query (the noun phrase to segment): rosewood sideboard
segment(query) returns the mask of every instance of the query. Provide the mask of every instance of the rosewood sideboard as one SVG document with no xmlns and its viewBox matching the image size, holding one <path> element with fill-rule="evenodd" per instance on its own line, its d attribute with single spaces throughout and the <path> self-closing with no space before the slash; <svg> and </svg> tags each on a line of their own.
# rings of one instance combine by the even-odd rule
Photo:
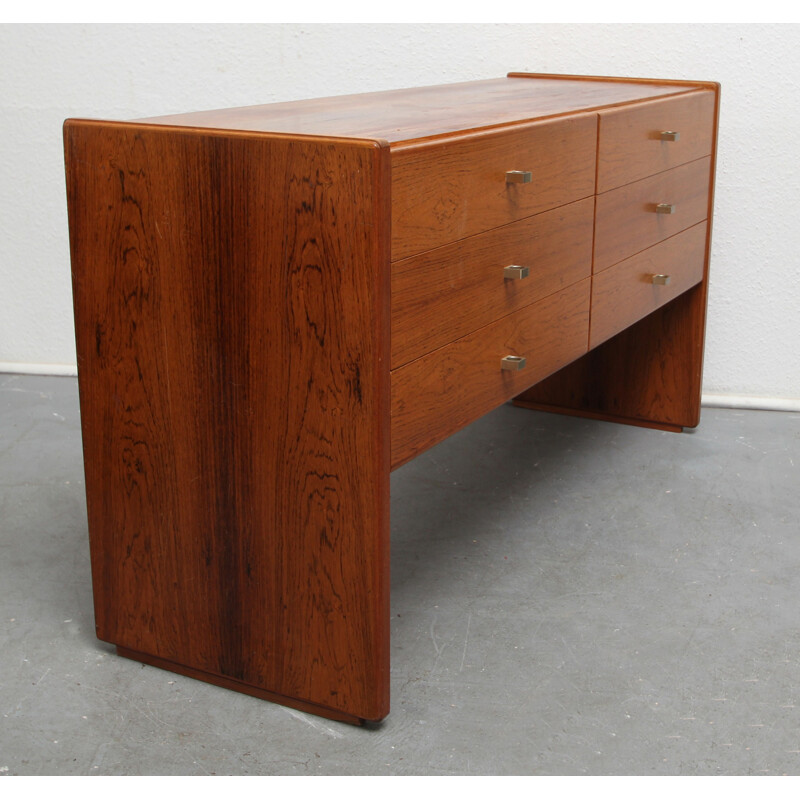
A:
<svg viewBox="0 0 800 800">
<path fill-rule="evenodd" d="M 718 83 L 514 74 L 500 79 L 118 122 L 68 120 L 63 126 L 88 516 L 97 636 L 130 658 L 328 717 L 356 723 L 383 718 L 389 712 L 389 472 L 502 403 L 679 431 L 699 418 L 719 91 Z"/>
</svg>

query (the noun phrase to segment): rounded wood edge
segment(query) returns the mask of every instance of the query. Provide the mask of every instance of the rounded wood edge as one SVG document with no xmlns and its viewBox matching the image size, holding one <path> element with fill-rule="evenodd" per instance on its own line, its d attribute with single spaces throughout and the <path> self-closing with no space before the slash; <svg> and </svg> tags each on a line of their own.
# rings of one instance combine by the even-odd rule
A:
<svg viewBox="0 0 800 800">
<path fill-rule="evenodd" d="M 380 138 L 358 137 L 340 137 L 324 135 L 261 131 L 154 123 L 148 122 L 93 119 L 83 118 L 67 118 L 63 124 L 64 134 L 73 129 L 94 127 L 107 128 L 138 129 L 151 131 L 156 130 L 175 134 L 219 136 L 240 138 L 269 139 L 283 141 L 326 142 L 333 144 L 389 150 L 391 146 L 388 140 Z"/>
<path fill-rule="evenodd" d="M 714 88 L 719 89 L 720 84 L 715 82 L 703 81 L 684 80 L 611 76 L 591 76 L 571 74 L 558 74 L 515 72 L 509 72 L 506 77 L 511 78 L 551 79 L 556 80 L 573 80 L 626 83 L 634 83 L 655 85 L 678 86 L 693 88 Z"/>
</svg>

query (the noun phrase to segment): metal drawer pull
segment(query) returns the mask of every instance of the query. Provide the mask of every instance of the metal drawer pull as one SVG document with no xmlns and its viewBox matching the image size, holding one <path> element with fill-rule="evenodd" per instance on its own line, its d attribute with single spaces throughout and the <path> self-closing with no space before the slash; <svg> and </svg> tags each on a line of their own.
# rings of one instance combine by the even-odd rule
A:
<svg viewBox="0 0 800 800">
<path fill-rule="evenodd" d="M 665 274 L 653 274 L 651 277 L 652 283 L 656 285 L 669 285 L 670 281 L 670 276 Z"/>
<path fill-rule="evenodd" d="M 663 214 L 672 214 L 676 212 L 676 207 L 674 204 L 666 203 L 660 203 L 655 206 L 656 213 Z"/>
<path fill-rule="evenodd" d="M 526 363 L 525 357 L 511 355 L 507 355 L 501 359 L 501 370 L 517 371 L 521 370 L 525 367 Z"/>
<path fill-rule="evenodd" d="M 503 271 L 504 279 L 509 280 L 514 280 L 527 278 L 529 275 L 529 268 L 523 266 L 511 265 L 505 267 Z"/>
<path fill-rule="evenodd" d="M 675 131 L 660 131 L 660 139 L 663 141 L 672 141 L 670 142 L 678 141 L 680 136 L 679 132 Z"/>
<path fill-rule="evenodd" d="M 532 180 L 532 173 L 529 171 L 512 170 L 505 173 L 507 183 L 530 183 Z"/>
</svg>

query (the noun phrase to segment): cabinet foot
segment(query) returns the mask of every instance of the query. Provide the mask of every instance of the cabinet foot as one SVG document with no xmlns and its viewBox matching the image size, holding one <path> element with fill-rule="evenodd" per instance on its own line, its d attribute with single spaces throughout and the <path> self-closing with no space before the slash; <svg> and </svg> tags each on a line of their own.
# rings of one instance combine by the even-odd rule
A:
<svg viewBox="0 0 800 800">
<path fill-rule="evenodd" d="M 685 427 L 671 424 L 595 412 L 561 407 L 542 403 L 530 402 L 524 400 L 514 399 L 513 405 L 522 408 L 579 417 L 618 423 L 678 433 L 683 432 Z"/>
<path fill-rule="evenodd" d="M 155 667 L 225 688 L 230 689 L 264 700 L 333 720 L 347 723 L 358 726 L 364 725 L 368 720 L 320 705 L 272 692 L 229 678 L 189 667 L 155 656 L 143 653 L 120 646 L 115 646 L 118 655 Z"/>
</svg>

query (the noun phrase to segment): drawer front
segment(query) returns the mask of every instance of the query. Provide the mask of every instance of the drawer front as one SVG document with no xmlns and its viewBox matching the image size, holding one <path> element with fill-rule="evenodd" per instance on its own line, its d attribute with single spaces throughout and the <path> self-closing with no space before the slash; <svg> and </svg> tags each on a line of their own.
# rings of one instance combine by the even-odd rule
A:
<svg viewBox="0 0 800 800">
<path fill-rule="evenodd" d="M 594 263 L 594 271 L 597 272 L 674 235 L 706 219 L 708 214 L 711 159 L 707 157 L 627 185 L 598 196 L 597 202 Z M 670 208 L 657 208 L 661 204 Z"/>
<path fill-rule="evenodd" d="M 597 116 L 592 113 L 562 119 L 522 125 L 496 132 L 472 134 L 449 140 L 397 149 L 392 151 L 392 260 L 400 259 L 593 195 L 595 182 Z M 530 182 L 510 182 L 507 172 L 530 172 Z"/>
<path fill-rule="evenodd" d="M 595 347 L 687 290 L 703 279 L 705 259 L 707 223 L 704 222 L 593 276 L 590 348 Z M 653 275 L 669 276 L 669 282 L 665 285 L 654 282 Z"/>
<path fill-rule="evenodd" d="M 714 134 L 714 113 L 715 97 L 713 92 L 704 90 L 678 97 L 652 101 L 624 108 L 601 112 L 599 126 L 598 172 L 597 191 L 600 193 L 711 154 Z M 662 140 L 662 132 L 677 132 L 677 141 Z"/>
<path fill-rule="evenodd" d="M 392 264 L 392 368 L 396 368 L 494 321 L 589 276 L 591 271 L 594 199 L 589 198 L 396 262 Z M 527 274 L 514 270 L 505 271 L 510 265 L 527 268 Z"/>
<path fill-rule="evenodd" d="M 583 354 L 587 351 L 591 278 L 587 278 L 573 285 L 396 370 L 391 373 L 392 395 L 391 410 L 392 468 L 397 467 Z M 501 366 L 502 360 L 507 354 L 526 358 L 526 366 L 518 371 L 503 370 Z"/>
</svg>

